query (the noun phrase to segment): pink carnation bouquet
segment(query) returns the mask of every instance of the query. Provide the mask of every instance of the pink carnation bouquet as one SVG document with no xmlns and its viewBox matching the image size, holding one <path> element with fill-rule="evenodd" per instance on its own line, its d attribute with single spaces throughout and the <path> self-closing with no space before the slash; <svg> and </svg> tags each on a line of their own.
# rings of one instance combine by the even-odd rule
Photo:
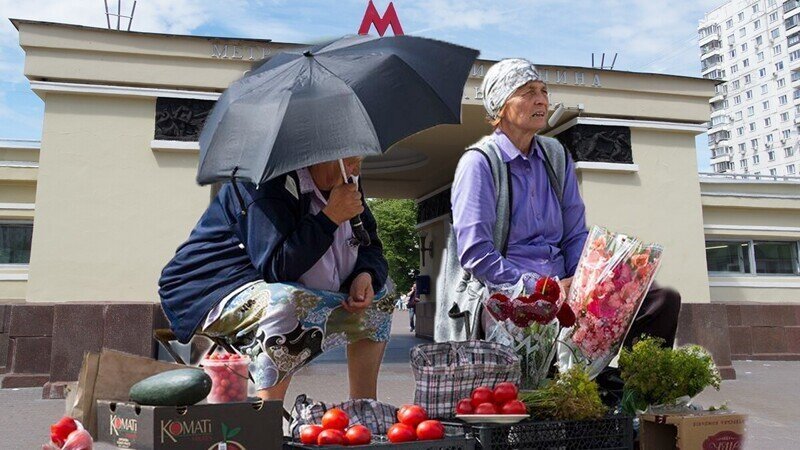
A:
<svg viewBox="0 0 800 450">
<path fill-rule="evenodd" d="M 643 243 L 635 237 L 613 232 L 595 225 L 590 231 L 573 279 L 567 302 L 575 314 L 576 320 L 573 327 L 562 330 L 559 342 L 559 365 L 562 372 L 577 364 L 584 364 L 593 379 L 608 365 L 618 352 L 660 265 L 663 250 L 660 245 Z"/>
</svg>

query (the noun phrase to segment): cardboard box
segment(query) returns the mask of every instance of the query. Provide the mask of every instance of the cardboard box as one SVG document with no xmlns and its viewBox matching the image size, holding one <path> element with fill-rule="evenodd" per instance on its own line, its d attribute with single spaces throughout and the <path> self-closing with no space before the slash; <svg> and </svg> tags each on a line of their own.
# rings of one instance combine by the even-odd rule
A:
<svg viewBox="0 0 800 450">
<path fill-rule="evenodd" d="M 639 416 L 641 420 L 640 433 L 640 450 L 736 450 L 744 448 L 746 416 L 742 414 L 699 411 L 694 413 L 657 415 L 651 414 L 643 414 Z"/>
<path fill-rule="evenodd" d="M 146 450 L 280 450 L 282 446 L 282 403 L 278 401 L 213 404 L 198 404 L 186 407 L 149 406 L 103 400 L 97 400 L 98 441 L 110 443 L 120 448 Z"/>
</svg>

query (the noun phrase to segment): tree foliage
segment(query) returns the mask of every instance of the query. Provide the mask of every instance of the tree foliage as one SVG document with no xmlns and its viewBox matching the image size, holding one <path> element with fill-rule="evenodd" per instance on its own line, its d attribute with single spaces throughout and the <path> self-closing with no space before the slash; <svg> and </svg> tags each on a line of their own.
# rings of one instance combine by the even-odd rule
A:
<svg viewBox="0 0 800 450">
<path fill-rule="evenodd" d="M 389 274 L 397 287 L 396 295 L 404 294 L 409 291 L 413 281 L 413 275 L 419 268 L 418 238 L 415 228 L 417 213 L 417 205 L 413 200 L 399 199 L 368 199 L 367 202 L 378 224 L 378 234 L 383 244 L 385 256 L 389 265 Z"/>
</svg>

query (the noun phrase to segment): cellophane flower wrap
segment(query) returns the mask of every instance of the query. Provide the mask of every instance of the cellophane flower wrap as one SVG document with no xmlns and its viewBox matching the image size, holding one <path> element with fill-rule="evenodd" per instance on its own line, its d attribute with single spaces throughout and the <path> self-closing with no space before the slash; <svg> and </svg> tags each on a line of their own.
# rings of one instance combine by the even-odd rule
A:
<svg viewBox="0 0 800 450">
<path fill-rule="evenodd" d="M 584 364 L 591 378 L 596 377 L 617 354 L 651 284 L 661 263 L 663 249 L 660 245 L 644 243 L 634 237 L 610 231 L 594 225 L 590 231 L 575 273 L 566 302 L 575 314 L 576 320 L 572 328 L 562 330 L 558 348 L 560 372 L 564 372 L 576 364 Z"/>
<path fill-rule="evenodd" d="M 521 370 L 520 388 L 525 390 L 538 388 L 547 375 L 555 355 L 557 339 L 562 325 L 570 326 L 575 321 L 571 309 L 564 301 L 557 279 L 530 274 L 525 274 L 517 285 L 490 286 L 491 296 L 484 301 L 484 307 L 488 315 L 488 324 L 486 331 L 487 340 L 503 344 L 513 348 L 520 358 Z"/>
</svg>

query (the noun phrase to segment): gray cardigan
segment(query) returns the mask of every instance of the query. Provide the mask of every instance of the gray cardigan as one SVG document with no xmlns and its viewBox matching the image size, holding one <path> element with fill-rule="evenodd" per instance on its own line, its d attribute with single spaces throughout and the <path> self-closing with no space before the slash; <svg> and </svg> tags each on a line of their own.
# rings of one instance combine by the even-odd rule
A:
<svg viewBox="0 0 800 450">
<path fill-rule="evenodd" d="M 474 277 L 462 267 L 459 260 L 455 235 L 451 229 L 448 234 L 447 245 L 442 261 L 437 288 L 434 338 L 436 342 L 459 341 L 482 338 L 482 333 L 480 316 L 482 309 L 481 300 L 488 295 L 484 281 Z M 510 208 L 512 196 L 508 166 L 504 164 L 498 147 L 491 136 L 486 136 L 465 151 L 479 151 L 485 156 L 490 167 L 497 196 L 496 213 L 497 220 L 493 233 L 494 246 L 505 256 L 510 222 Z M 548 177 L 559 201 L 563 198 L 566 162 L 565 149 L 557 139 L 537 135 L 535 138 L 543 151 L 547 167 Z M 455 319 L 450 316 L 460 313 L 464 317 Z"/>
</svg>

